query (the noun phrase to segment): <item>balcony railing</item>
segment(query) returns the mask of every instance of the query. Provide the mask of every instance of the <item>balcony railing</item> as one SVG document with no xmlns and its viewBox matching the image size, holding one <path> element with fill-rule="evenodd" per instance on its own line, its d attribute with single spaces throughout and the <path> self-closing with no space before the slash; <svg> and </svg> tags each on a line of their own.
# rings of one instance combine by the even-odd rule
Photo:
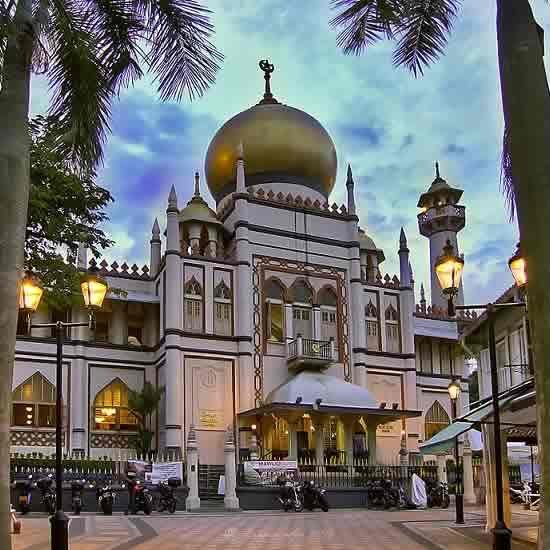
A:
<svg viewBox="0 0 550 550">
<path fill-rule="evenodd" d="M 287 346 L 287 364 L 296 366 L 308 363 L 320 366 L 327 365 L 336 361 L 336 351 L 335 344 L 333 339 L 327 341 L 308 339 L 298 335 L 295 340 L 289 342 Z"/>
<path fill-rule="evenodd" d="M 503 392 L 533 377 L 534 374 L 527 363 L 519 363 L 517 364 L 509 364 L 499 367 L 497 371 L 498 375 L 498 387 L 499 393 Z"/>
</svg>

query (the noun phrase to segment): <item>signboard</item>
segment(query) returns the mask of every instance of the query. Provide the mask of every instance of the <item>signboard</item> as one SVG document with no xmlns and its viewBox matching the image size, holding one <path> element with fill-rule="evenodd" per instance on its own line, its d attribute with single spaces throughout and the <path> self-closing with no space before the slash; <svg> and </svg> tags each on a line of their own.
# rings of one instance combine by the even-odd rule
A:
<svg viewBox="0 0 550 550">
<path fill-rule="evenodd" d="M 297 461 L 287 460 L 283 460 L 279 461 L 248 461 L 248 465 L 255 470 L 259 472 L 268 472 L 279 471 L 298 470 Z"/>
<path fill-rule="evenodd" d="M 176 478 L 183 480 L 183 466 L 182 462 L 171 462 L 161 463 L 153 462 L 152 467 L 151 481 L 153 484 L 157 484 L 161 481 L 166 480 L 171 477 Z"/>
</svg>

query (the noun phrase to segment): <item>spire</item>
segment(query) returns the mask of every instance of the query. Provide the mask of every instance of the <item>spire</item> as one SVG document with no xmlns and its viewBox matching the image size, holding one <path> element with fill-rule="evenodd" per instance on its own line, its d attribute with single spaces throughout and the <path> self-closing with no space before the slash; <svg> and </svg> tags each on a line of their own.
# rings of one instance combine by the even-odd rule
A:
<svg viewBox="0 0 550 550">
<path fill-rule="evenodd" d="M 407 249 L 407 239 L 403 227 L 401 227 L 399 243 L 400 245 L 400 250 L 404 250 Z"/>
<path fill-rule="evenodd" d="M 87 270 L 88 266 L 88 250 L 84 242 L 79 242 L 77 252 L 77 269 Z"/>
<path fill-rule="evenodd" d="M 172 185 L 171 188 L 168 199 L 168 209 L 176 209 L 177 211 L 177 196 L 174 185 Z"/>
<path fill-rule="evenodd" d="M 435 163 L 436 177 L 436 179 L 440 179 L 440 176 L 439 163 L 437 160 Z"/>
<path fill-rule="evenodd" d="M 354 193 L 354 182 L 350 163 L 348 164 L 346 185 L 347 189 L 347 209 L 349 214 L 354 215 L 356 214 L 356 207 Z"/>
<path fill-rule="evenodd" d="M 195 173 L 195 179 L 194 196 L 200 196 L 200 180 L 199 173 L 197 170 Z"/>
<path fill-rule="evenodd" d="M 244 152 L 243 145 L 242 141 L 239 142 L 237 159 L 236 176 L 236 193 L 245 193 L 246 191 L 245 171 L 244 160 Z"/>
<path fill-rule="evenodd" d="M 409 263 L 409 272 L 411 284 L 415 283 L 414 282 L 414 275 L 411 263 L 410 264 L 410 260 Z"/>
<path fill-rule="evenodd" d="M 153 240 L 160 240 L 160 228 L 157 217 L 155 219 L 152 228 L 152 234 Z"/>
<path fill-rule="evenodd" d="M 269 63 L 268 59 L 258 61 L 260 69 L 264 72 L 265 85 L 265 89 L 263 99 L 258 104 L 277 104 L 278 102 L 273 96 L 271 92 L 270 83 L 271 74 L 274 70 L 274 65 Z"/>
<path fill-rule="evenodd" d="M 420 302 L 421 310 L 424 314 L 426 311 L 426 303 L 425 292 L 423 283 L 421 283 L 420 292 Z"/>
</svg>

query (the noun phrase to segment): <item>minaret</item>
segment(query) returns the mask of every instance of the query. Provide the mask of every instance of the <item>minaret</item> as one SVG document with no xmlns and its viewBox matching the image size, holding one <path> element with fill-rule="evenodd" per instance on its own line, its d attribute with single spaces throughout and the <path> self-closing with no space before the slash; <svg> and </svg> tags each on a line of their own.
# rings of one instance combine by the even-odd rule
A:
<svg viewBox="0 0 550 550">
<path fill-rule="evenodd" d="M 84 243 L 80 242 L 78 245 L 77 254 L 77 260 L 76 262 L 78 270 L 86 271 L 88 268 L 88 249 Z"/>
<path fill-rule="evenodd" d="M 399 256 L 400 268 L 400 281 L 401 287 L 412 287 L 411 274 L 409 258 L 409 250 L 407 246 L 407 241 L 405 233 L 403 227 L 401 227 L 399 243 L 399 250 L 398 252 Z"/>
<path fill-rule="evenodd" d="M 418 207 L 423 210 L 417 216 L 420 233 L 429 239 L 430 247 L 431 295 L 431 301 L 433 305 L 446 310 L 447 306 L 447 298 L 442 294 L 434 267 L 437 259 L 442 253 L 447 240 L 453 245 L 456 254 L 459 253 L 457 234 L 465 225 L 465 207 L 458 204 L 463 192 L 461 189 L 451 187 L 440 175 L 439 163 L 435 162 L 436 176 L 427 192 L 422 194 L 418 202 Z M 460 305 L 464 303 L 462 284 L 461 283 L 458 294 L 455 298 L 455 304 Z"/>
<path fill-rule="evenodd" d="M 354 193 L 354 183 L 351 166 L 352 165 L 348 164 L 346 185 L 347 191 L 347 209 L 349 214 L 354 215 L 356 214 L 356 207 Z"/>
<path fill-rule="evenodd" d="M 155 218 L 154 223 L 152 227 L 152 237 L 150 241 L 150 276 L 154 278 L 158 272 L 161 260 L 161 246 L 160 229 L 159 224 L 157 218 Z"/>
<path fill-rule="evenodd" d="M 238 153 L 236 171 L 236 193 L 245 193 L 246 191 L 245 173 L 244 160 L 244 154 L 243 145 L 241 141 L 238 148 Z"/>
</svg>

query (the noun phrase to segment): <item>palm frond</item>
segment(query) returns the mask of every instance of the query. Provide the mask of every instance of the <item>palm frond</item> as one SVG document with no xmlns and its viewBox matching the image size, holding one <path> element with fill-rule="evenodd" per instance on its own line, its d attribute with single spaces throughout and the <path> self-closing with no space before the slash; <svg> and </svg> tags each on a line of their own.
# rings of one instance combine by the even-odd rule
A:
<svg viewBox="0 0 550 550">
<path fill-rule="evenodd" d="M 74 164 L 85 171 L 93 168 L 102 158 L 106 131 L 109 130 L 109 122 L 112 91 L 103 67 L 91 25 L 91 12 L 82 9 L 81 3 L 76 0 L 52 0 L 52 20 L 48 35 L 51 45 L 51 69 L 49 73 L 50 85 L 54 93 L 49 114 L 58 121 L 58 132 L 65 137 L 59 147 L 66 148 Z"/>
<path fill-rule="evenodd" d="M 132 84 L 144 74 L 140 66 L 140 61 L 143 57 L 143 53 L 140 49 L 140 38 L 144 30 L 141 20 L 134 12 L 132 0 L 92 0 L 89 4 L 93 13 L 92 22 L 100 54 L 100 59 L 107 76 L 109 84 L 114 93 L 118 94 L 121 88 L 125 88 Z"/>
<path fill-rule="evenodd" d="M 501 162 L 500 183 L 501 191 L 505 197 L 505 201 L 509 211 L 510 221 L 513 221 L 515 214 L 515 188 L 512 170 L 511 147 L 511 134 L 508 126 L 505 126 L 503 137 L 502 153 Z"/>
<path fill-rule="evenodd" d="M 343 10 L 330 21 L 330 25 L 334 28 L 342 28 L 337 37 L 337 45 L 347 54 L 359 55 L 369 46 L 385 38 L 391 39 L 393 35 L 392 27 L 398 22 L 398 15 L 401 10 L 400 2 L 395 0 L 331 0 L 331 6 L 333 10 Z"/>
<path fill-rule="evenodd" d="M 186 91 L 190 99 L 200 96 L 213 84 L 223 56 L 216 48 L 209 39 L 214 29 L 209 18 L 210 11 L 194 0 L 135 0 L 134 7 L 143 19 L 149 48 L 148 55 L 149 69 L 154 73 L 160 95 L 163 100 L 175 98 L 179 100 Z"/>
<path fill-rule="evenodd" d="M 402 13 L 400 22 L 396 29 L 396 34 L 400 36 L 394 54 L 394 65 L 407 67 L 415 76 L 422 75 L 425 67 L 435 61 L 442 55 L 462 0 L 408 0 Z"/>
</svg>

